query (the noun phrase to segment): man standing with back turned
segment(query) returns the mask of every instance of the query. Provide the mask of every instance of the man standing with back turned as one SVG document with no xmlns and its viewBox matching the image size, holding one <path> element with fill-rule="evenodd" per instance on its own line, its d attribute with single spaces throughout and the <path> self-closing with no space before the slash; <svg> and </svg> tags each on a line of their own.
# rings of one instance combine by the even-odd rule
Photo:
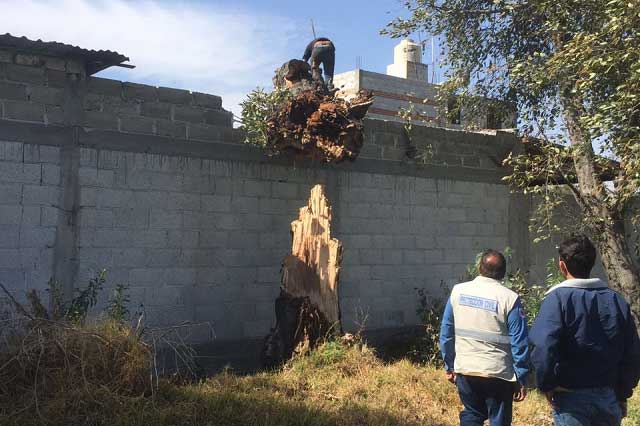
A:
<svg viewBox="0 0 640 426">
<path fill-rule="evenodd" d="M 323 69 L 326 80 L 326 85 L 328 90 L 333 90 L 333 81 L 335 61 L 335 46 L 328 38 L 320 37 L 311 41 L 306 48 L 303 57 L 304 62 L 311 60 L 312 76 L 315 81 L 323 82 L 322 75 L 320 71 L 320 65 L 322 64 Z"/>
<path fill-rule="evenodd" d="M 443 315 L 440 337 L 440 346 L 445 365 L 448 380 L 456 384 L 464 409 L 460 414 L 460 426 L 482 426 L 488 418 L 491 426 L 511 426 L 513 401 L 523 401 L 526 396 L 525 383 L 528 372 L 528 354 L 527 321 L 518 295 L 500 284 L 506 273 L 506 260 L 502 254 L 494 250 L 488 250 L 483 253 L 478 270 L 479 276 L 472 281 L 454 286 Z"/>
<path fill-rule="evenodd" d="M 559 268 L 566 280 L 548 291 L 531 331 L 531 341 L 534 346 L 532 353 L 532 362 L 536 372 L 537 387 L 545 394 L 553 409 L 554 422 L 556 426 L 619 426 L 626 413 L 626 401 L 631 395 L 640 377 L 640 343 L 635 323 L 628 304 L 622 296 L 609 288 L 605 282 L 597 278 L 588 278 L 596 260 L 596 249 L 586 236 L 575 236 L 563 242 L 559 248 Z"/>
</svg>

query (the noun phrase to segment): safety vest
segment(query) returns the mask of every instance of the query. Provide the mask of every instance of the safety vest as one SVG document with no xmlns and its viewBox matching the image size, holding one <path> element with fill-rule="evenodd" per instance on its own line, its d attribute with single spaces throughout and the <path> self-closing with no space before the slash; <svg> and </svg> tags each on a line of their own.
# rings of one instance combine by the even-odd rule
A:
<svg viewBox="0 0 640 426">
<path fill-rule="evenodd" d="M 450 301 L 453 311 L 455 326 L 455 358 L 454 369 L 456 373 L 473 376 L 492 377 L 514 382 L 516 381 L 508 325 L 508 316 L 519 296 L 514 292 L 501 285 L 499 281 L 484 276 L 479 276 L 472 281 L 455 285 L 452 291 Z"/>
</svg>

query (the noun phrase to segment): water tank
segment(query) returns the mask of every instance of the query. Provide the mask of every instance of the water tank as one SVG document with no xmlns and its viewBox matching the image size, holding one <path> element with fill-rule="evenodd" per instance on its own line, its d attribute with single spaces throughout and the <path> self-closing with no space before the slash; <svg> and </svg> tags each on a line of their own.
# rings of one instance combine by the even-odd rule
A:
<svg viewBox="0 0 640 426">
<path fill-rule="evenodd" d="M 422 63 L 422 49 L 420 45 L 416 43 L 409 39 L 403 39 L 394 49 L 394 63 L 398 64 L 406 62 Z"/>
</svg>

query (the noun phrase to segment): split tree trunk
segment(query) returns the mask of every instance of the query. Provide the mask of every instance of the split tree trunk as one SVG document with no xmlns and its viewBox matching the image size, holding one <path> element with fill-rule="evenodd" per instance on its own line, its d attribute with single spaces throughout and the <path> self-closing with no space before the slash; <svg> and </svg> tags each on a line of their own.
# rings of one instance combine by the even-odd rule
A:
<svg viewBox="0 0 640 426">
<path fill-rule="evenodd" d="M 573 151 L 574 164 L 577 176 L 579 194 L 574 194 L 583 214 L 588 217 L 602 219 L 593 221 L 594 241 L 598 248 L 611 286 L 622 293 L 630 303 L 633 314 L 636 320 L 640 319 L 640 273 L 634 264 L 632 255 L 626 240 L 625 233 L 624 219 L 620 212 L 612 210 L 607 202 L 605 188 L 599 178 L 595 168 L 595 155 L 592 144 L 584 133 L 578 122 L 579 114 L 579 109 L 570 98 L 566 97 L 562 100 L 565 108 L 565 119 L 569 133 L 570 143 L 576 147 Z"/>
<path fill-rule="evenodd" d="M 322 185 L 316 185 L 311 191 L 308 205 L 300 209 L 298 219 L 290 224 L 293 239 L 291 254 L 284 258 L 282 266 L 282 280 L 281 293 L 275 303 L 276 317 L 276 325 L 266 339 L 262 355 L 263 364 L 267 367 L 275 367 L 287 361 L 294 355 L 304 353 L 313 348 L 330 334 L 338 334 L 342 332 L 338 294 L 338 288 L 342 246 L 341 242 L 331 237 L 331 227 L 332 213 Z"/>
</svg>

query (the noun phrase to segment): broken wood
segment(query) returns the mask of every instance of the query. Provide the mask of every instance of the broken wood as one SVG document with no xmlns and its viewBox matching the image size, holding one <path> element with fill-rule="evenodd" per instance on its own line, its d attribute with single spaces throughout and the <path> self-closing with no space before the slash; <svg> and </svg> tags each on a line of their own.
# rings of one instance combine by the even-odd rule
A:
<svg viewBox="0 0 640 426">
<path fill-rule="evenodd" d="M 298 220 L 291 223 L 292 241 L 292 251 L 283 259 L 281 292 L 275 303 L 276 317 L 276 324 L 266 339 L 262 355 L 263 364 L 268 367 L 277 366 L 290 359 L 293 355 L 304 353 L 313 348 L 332 332 L 341 334 L 340 312 L 338 294 L 338 290 L 342 245 L 340 241 L 331 237 L 331 225 L 332 213 L 322 185 L 316 185 L 311 191 L 308 205 L 300 209 Z"/>
<path fill-rule="evenodd" d="M 336 97 L 336 91 L 328 91 L 323 84 L 312 79 L 309 65 L 302 60 L 290 60 L 277 70 L 273 80 L 276 88 L 286 88 L 293 96 L 274 115 L 267 120 L 267 149 L 278 153 L 282 152 L 328 162 L 355 161 L 364 142 L 362 121 L 373 102 L 373 97 L 370 92 L 362 91 L 351 101 Z"/>
</svg>

